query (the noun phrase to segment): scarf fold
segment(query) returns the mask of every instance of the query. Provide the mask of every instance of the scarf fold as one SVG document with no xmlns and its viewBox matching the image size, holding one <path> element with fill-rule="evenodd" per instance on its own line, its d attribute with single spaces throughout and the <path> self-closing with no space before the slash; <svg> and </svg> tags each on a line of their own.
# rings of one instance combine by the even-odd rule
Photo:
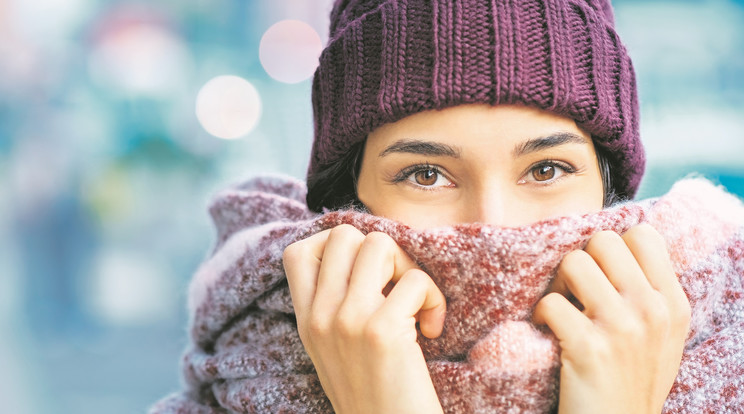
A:
<svg viewBox="0 0 744 414">
<path fill-rule="evenodd" d="M 680 180 L 667 194 L 657 199 L 631 202 L 592 214 L 551 219 L 516 228 L 472 224 L 420 231 L 390 220 L 355 211 L 338 211 L 317 215 L 306 209 L 304 183 L 287 178 L 261 177 L 232 187 L 216 195 L 209 209 L 218 234 L 213 252 L 197 271 L 190 286 L 190 343 L 182 362 L 186 390 L 163 399 L 151 408 L 151 413 L 328 413 L 333 412 L 297 333 L 292 304 L 282 266 L 282 254 L 286 245 L 346 222 L 364 232 L 381 231 L 391 236 L 432 278 L 447 299 L 447 315 L 443 334 L 434 340 L 418 335 L 437 392 L 446 413 L 524 412 L 541 413 L 556 411 L 558 394 L 559 352 L 554 335 L 529 323 L 533 307 L 545 293 L 564 254 L 583 247 L 597 231 L 612 230 L 622 234 L 636 224 L 648 222 L 665 237 L 675 270 L 692 305 L 691 326 L 678 376 L 664 407 L 664 413 L 744 412 L 744 207 L 741 201 L 703 179 Z"/>
</svg>

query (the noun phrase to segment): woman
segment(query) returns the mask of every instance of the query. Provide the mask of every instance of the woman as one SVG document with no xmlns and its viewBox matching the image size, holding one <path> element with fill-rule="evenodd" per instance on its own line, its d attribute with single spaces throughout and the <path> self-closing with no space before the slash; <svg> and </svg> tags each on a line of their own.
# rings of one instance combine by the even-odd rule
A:
<svg viewBox="0 0 744 414">
<path fill-rule="evenodd" d="M 357 187 L 359 199 L 373 214 L 382 215 L 419 228 L 474 222 L 513 226 L 527 224 L 554 216 L 594 212 L 602 209 L 604 194 L 601 173 L 591 138 L 571 120 L 542 111 L 515 106 L 459 106 L 435 112 L 423 112 L 374 130 L 366 141 Z M 291 245 L 285 252 L 284 264 L 290 286 L 300 334 L 336 412 L 441 412 L 416 335 L 417 319 L 425 336 L 436 337 L 441 332 L 445 314 L 445 297 L 430 280 L 385 233 L 364 234 L 349 225 L 342 225 Z M 688 327 L 689 306 L 670 264 L 663 241 L 653 228 L 641 225 L 630 230 L 622 237 L 612 232 L 595 234 L 584 251 L 576 251 L 564 258 L 552 293 L 540 300 L 535 311 L 535 321 L 547 323 L 562 343 L 560 412 L 659 412 L 677 372 Z M 584 306 L 570 304 L 568 292 L 574 294 Z M 396 284 L 386 296 L 381 292 L 389 282 Z"/>
<path fill-rule="evenodd" d="M 584 412 L 651 413 L 731 410 L 744 404 L 736 390 L 744 386 L 741 270 L 744 266 L 744 209 L 738 201 L 707 184 L 689 183 L 659 200 L 605 208 L 634 196 L 644 170 L 644 154 L 639 138 L 636 84 L 630 60 L 615 31 L 608 1 L 396 0 L 337 0 L 331 15 L 331 37 L 313 81 L 315 136 L 306 185 L 283 179 L 259 179 L 237 185 L 217 197 L 210 208 L 219 234 L 214 252 L 194 276 L 190 297 L 192 343 L 183 360 L 188 390 L 157 403 L 152 412 L 258 412 L 361 413 Z"/>
<path fill-rule="evenodd" d="M 308 205 L 318 211 L 356 203 L 372 212 L 418 229 L 477 222 L 503 226 L 519 226 L 558 216 L 596 212 L 615 198 L 632 196 L 642 172 L 643 158 L 638 136 L 635 85 L 630 62 L 613 29 L 610 3 L 450 1 L 341 1 L 332 11 L 332 37 L 315 77 L 316 140 L 308 180 Z M 442 412 L 416 337 L 416 320 L 427 338 L 440 335 L 445 315 L 445 298 L 431 279 L 384 233 L 364 234 L 350 226 L 339 226 L 294 244 L 285 251 L 284 261 L 301 337 L 336 412 Z M 551 293 L 537 302 L 534 321 L 547 324 L 561 342 L 560 412 L 659 412 L 677 374 L 689 320 L 689 305 L 670 264 L 663 240 L 651 227 L 639 226 L 622 235 L 599 232 L 583 250 L 575 251 L 563 260 Z M 382 44 L 363 44 L 382 34 Z M 386 295 L 382 293 L 387 284 L 394 285 Z M 580 304 L 568 300 L 574 294 Z"/>
</svg>

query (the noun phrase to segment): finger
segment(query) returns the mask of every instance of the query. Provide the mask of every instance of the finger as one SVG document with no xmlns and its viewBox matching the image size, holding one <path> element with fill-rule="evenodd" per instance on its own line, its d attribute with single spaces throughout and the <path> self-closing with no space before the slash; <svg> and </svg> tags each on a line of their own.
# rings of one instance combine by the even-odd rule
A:
<svg viewBox="0 0 744 414">
<path fill-rule="evenodd" d="M 641 224 L 631 228 L 622 237 L 631 252 L 645 275 L 651 286 L 655 289 L 663 293 L 673 291 L 680 289 L 680 284 L 672 266 L 670 257 L 666 246 L 666 242 L 656 229 L 647 224 Z"/>
<path fill-rule="evenodd" d="M 326 230 L 290 245 L 283 251 L 283 266 L 285 270 L 295 312 L 298 317 L 308 314 L 315 295 L 318 274 L 324 250 L 330 231 Z"/>
<path fill-rule="evenodd" d="M 624 241 L 619 234 L 611 231 L 601 231 L 592 236 L 584 250 L 591 256 L 615 288 L 622 294 L 628 294 L 635 295 L 639 290 L 648 289 L 651 287 L 642 270 L 635 258 Z"/>
<path fill-rule="evenodd" d="M 689 300 L 683 289 L 675 272 L 666 246 L 666 242 L 659 232 L 648 224 L 641 224 L 630 229 L 624 234 L 623 238 L 642 269 L 651 286 L 659 292 L 666 300 L 670 307 L 673 320 L 686 331 L 689 324 L 690 314 L 690 307 Z"/>
<path fill-rule="evenodd" d="M 424 272 L 418 269 L 410 269 L 403 274 L 386 299 L 384 303 L 374 315 L 374 319 L 379 318 L 386 321 L 408 319 L 414 323 L 417 315 L 422 333 L 425 337 L 433 338 L 437 337 L 442 333 L 446 311 L 446 299 L 430 277 Z M 393 326 L 401 326 L 405 328 L 404 324 L 393 324 Z"/>
<path fill-rule="evenodd" d="M 389 282 L 396 283 L 407 270 L 418 268 L 417 266 L 389 235 L 373 231 L 366 236 L 356 259 L 349 283 L 348 297 L 353 298 L 357 305 L 366 306 L 368 315 L 374 312 L 384 299 L 383 292 Z"/>
<path fill-rule="evenodd" d="M 318 273 L 317 287 L 312 306 L 312 312 L 314 316 L 323 318 L 330 317 L 335 314 L 347 293 L 348 283 L 359 250 L 365 238 L 364 234 L 351 225 L 343 224 L 332 229 L 328 235 Z"/>
<path fill-rule="evenodd" d="M 565 348 L 564 344 L 572 345 L 576 339 L 591 332 L 594 328 L 591 320 L 570 303 L 564 296 L 557 293 L 550 293 L 545 296 L 537 303 L 533 316 L 533 323 L 540 325 L 547 325 L 556 336 L 561 343 L 562 348 Z"/>
<path fill-rule="evenodd" d="M 613 312 L 617 307 L 621 299 L 618 293 L 594 260 L 589 254 L 581 250 L 577 250 L 565 255 L 558 268 L 557 275 L 552 284 L 551 290 L 561 294 L 570 300 L 572 295 L 579 301 L 586 313 L 590 318 L 602 311 Z"/>
</svg>

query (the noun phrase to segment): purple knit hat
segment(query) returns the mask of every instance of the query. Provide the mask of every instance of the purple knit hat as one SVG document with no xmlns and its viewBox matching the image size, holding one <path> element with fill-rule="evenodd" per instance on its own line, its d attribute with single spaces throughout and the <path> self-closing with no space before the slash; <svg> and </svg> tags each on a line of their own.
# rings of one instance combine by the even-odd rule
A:
<svg viewBox="0 0 744 414">
<path fill-rule="evenodd" d="M 314 175 L 334 164 L 355 144 L 362 142 L 376 128 L 422 111 L 470 103 L 521 104 L 550 111 L 573 119 L 590 134 L 609 162 L 613 188 L 620 197 L 633 198 L 645 169 L 645 155 L 639 136 L 639 114 L 635 76 L 631 61 L 614 28 L 614 18 L 609 0 L 338 0 L 331 13 L 330 38 L 314 77 L 312 95 L 315 123 L 315 135 L 308 172 L 308 183 L 312 184 Z"/>
</svg>

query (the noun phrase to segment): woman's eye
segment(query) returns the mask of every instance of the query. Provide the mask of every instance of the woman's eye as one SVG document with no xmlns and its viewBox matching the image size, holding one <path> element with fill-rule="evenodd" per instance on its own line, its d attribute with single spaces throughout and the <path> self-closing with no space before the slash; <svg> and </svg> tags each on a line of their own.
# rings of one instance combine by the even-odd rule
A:
<svg viewBox="0 0 744 414">
<path fill-rule="evenodd" d="M 435 184 L 438 178 L 438 173 L 430 168 L 426 170 L 422 170 L 414 173 L 415 182 L 420 185 L 425 186 L 431 186 Z"/>
<path fill-rule="evenodd" d="M 541 184 L 549 184 L 561 179 L 570 174 L 574 173 L 575 169 L 569 165 L 564 165 L 558 162 L 545 162 L 537 164 L 531 168 L 520 182 L 521 183 L 525 183 L 529 182 Z"/>
<path fill-rule="evenodd" d="M 431 188 L 443 187 L 451 185 L 451 183 L 437 168 L 422 168 L 410 173 L 407 178 L 408 181 L 417 186 Z"/>
<path fill-rule="evenodd" d="M 547 181 L 554 178 L 556 175 L 556 167 L 553 165 L 544 165 L 533 168 L 532 172 L 532 176 L 536 181 L 540 182 Z"/>
</svg>

